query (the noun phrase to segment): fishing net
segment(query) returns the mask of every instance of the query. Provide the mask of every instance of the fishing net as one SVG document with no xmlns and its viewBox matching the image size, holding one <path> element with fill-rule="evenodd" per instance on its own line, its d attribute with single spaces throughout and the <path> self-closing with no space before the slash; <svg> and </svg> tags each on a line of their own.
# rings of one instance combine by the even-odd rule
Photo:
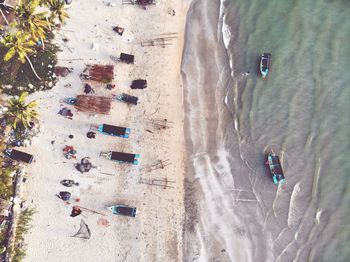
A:
<svg viewBox="0 0 350 262">
<path fill-rule="evenodd" d="M 84 221 L 82 218 L 80 224 L 80 229 L 78 231 L 75 235 L 72 236 L 75 237 L 86 239 L 90 239 L 91 235 L 91 232 L 88 226 Z"/>
</svg>

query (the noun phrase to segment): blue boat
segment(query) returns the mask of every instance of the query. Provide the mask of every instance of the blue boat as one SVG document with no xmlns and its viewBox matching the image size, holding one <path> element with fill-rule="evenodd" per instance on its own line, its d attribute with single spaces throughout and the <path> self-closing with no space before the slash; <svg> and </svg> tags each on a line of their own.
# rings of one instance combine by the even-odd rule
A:
<svg viewBox="0 0 350 262">
<path fill-rule="evenodd" d="M 266 164 L 269 166 L 269 170 L 273 180 L 274 184 L 283 184 L 285 181 L 285 179 L 282 168 L 279 158 L 274 152 L 270 151 L 267 156 L 267 160 Z"/>
<path fill-rule="evenodd" d="M 128 163 L 136 165 L 138 164 L 138 160 L 140 157 L 140 155 L 138 154 L 132 154 L 120 152 L 112 151 L 108 151 L 110 152 L 102 152 L 101 151 L 100 156 L 103 156 L 110 160 L 120 163 Z"/>
<path fill-rule="evenodd" d="M 129 138 L 129 137 L 131 130 L 132 129 L 128 128 L 116 126 L 105 124 L 99 124 L 97 128 L 98 132 L 108 135 L 112 136 L 116 136 L 124 138 Z"/>
<path fill-rule="evenodd" d="M 267 76 L 269 72 L 271 64 L 271 54 L 269 53 L 263 53 L 260 60 L 260 72 L 262 76 L 262 77 L 264 80 Z"/>
<path fill-rule="evenodd" d="M 112 213 L 116 215 L 120 215 L 132 217 L 135 217 L 137 213 L 137 208 L 135 207 L 126 206 L 126 205 L 117 204 L 117 205 L 107 207 L 107 209 L 111 211 Z"/>
</svg>

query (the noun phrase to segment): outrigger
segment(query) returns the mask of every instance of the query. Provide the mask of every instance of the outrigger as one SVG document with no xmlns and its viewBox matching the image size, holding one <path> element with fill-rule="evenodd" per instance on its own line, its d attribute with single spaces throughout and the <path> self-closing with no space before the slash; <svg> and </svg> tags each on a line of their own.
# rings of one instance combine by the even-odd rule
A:
<svg viewBox="0 0 350 262">
<path fill-rule="evenodd" d="M 134 154 L 119 152 L 113 151 L 110 151 L 106 152 L 102 152 L 101 151 L 100 156 L 103 156 L 110 160 L 120 163 L 128 163 L 136 165 L 138 164 L 138 160 L 140 156 L 139 154 Z"/>
<path fill-rule="evenodd" d="M 116 136 L 124 138 L 129 138 L 129 137 L 131 130 L 130 128 L 121 127 L 112 125 L 105 124 L 101 124 L 99 125 L 92 125 L 90 126 L 90 130 L 96 130 L 101 133 L 104 134 L 112 136 Z"/>
<path fill-rule="evenodd" d="M 274 184 L 283 184 L 285 181 L 285 179 L 280 161 L 278 156 L 272 151 L 270 151 L 267 156 L 267 160 L 266 164 L 269 166 L 269 170 L 273 180 Z"/>
<path fill-rule="evenodd" d="M 261 55 L 260 64 L 260 72 L 262 76 L 262 77 L 264 80 L 267 76 L 269 72 L 271 64 L 271 54 L 269 53 L 264 53 Z"/>
<path fill-rule="evenodd" d="M 116 215 L 120 215 L 132 217 L 135 217 L 138 212 L 136 207 L 132 207 L 124 205 L 118 204 L 116 205 L 107 207 L 108 210 L 112 212 L 112 213 Z"/>
</svg>

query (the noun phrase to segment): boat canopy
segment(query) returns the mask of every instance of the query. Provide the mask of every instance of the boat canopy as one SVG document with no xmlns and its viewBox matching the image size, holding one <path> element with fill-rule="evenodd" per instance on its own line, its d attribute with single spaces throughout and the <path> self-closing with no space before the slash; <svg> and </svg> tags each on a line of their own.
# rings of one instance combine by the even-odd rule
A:
<svg viewBox="0 0 350 262">
<path fill-rule="evenodd" d="M 127 128 L 123 127 L 113 126 L 114 125 L 103 124 L 102 127 L 101 132 L 102 132 L 113 135 L 121 136 L 126 134 Z"/>
<path fill-rule="evenodd" d="M 20 151 L 13 149 L 11 151 L 6 154 L 12 159 L 18 161 L 20 161 L 31 164 L 30 163 L 33 161 L 33 155 Z"/>
<path fill-rule="evenodd" d="M 134 63 L 134 55 L 127 54 L 125 53 L 121 53 L 120 56 L 120 61 L 130 64 L 128 63 Z"/>
<path fill-rule="evenodd" d="M 112 151 L 111 154 L 111 160 L 121 161 L 130 163 L 134 163 L 136 156 L 135 154 L 132 154 L 120 152 Z"/>
<path fill-rule="evenodd" d="M 136 79 L 138 80 L 133 80 L 132 84 L 131 85 L 131 89 L 143 89 L 147 87 L 147 81 L 143 79 Z"/>
</svg>

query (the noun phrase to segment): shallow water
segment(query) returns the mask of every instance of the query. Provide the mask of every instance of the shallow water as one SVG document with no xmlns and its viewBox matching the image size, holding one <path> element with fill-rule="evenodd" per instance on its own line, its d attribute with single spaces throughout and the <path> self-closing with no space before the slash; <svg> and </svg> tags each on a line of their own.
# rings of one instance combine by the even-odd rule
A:
<svg viewBox="0 0 350 262">
<path fill-rule="evenodd" d="M 187 143 L 189 151 L 186 204 L 187 211 L 186 260 L 213 261 L 346 261 L 350 256 L 350 221 L 349 217 L 350 131 L 350 73 L 350 29 L 350 1 L 305 0 L 301 1 L 275 0 L 264 1 L 232 0 L 223 2 L 206 0 L 193 1 L 188 17 L 183 67 L 185 90 L 186 127 L 188 131 Z M 278 187 L 273 184 L 264 164 L 264 152 L 270 147 L 281 155 L 287 183 Z M 263 52 L 272 52 L 272 70 L 267 80 L 263 81 L 258 74 L 259 55 Z M 249 77 L 243 74 L 249 71 Z"/>
</svg>

